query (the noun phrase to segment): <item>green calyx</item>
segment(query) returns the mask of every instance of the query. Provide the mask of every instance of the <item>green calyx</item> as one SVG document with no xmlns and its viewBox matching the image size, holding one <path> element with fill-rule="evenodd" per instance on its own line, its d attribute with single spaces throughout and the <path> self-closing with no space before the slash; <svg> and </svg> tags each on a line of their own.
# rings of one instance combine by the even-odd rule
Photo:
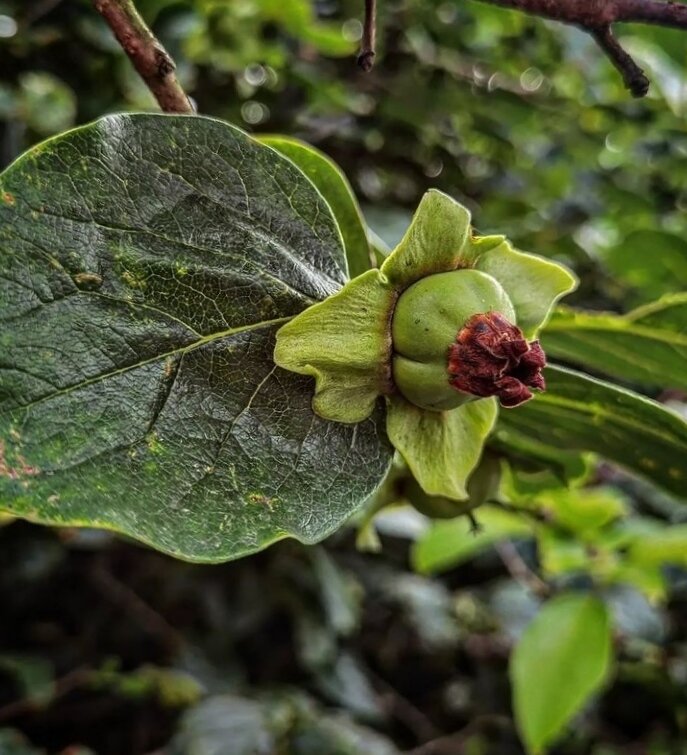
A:
<svg viewBox="0 0 687 755">
<path fill-rule="evenodd" d="M 516 251 L 502 236 L 476 237 L 471 232 L 469 211 L 446 195 L 432 189 L 424 197 L 403 240 L 377 270 L 370 270 L 347 283 L 338 293 L 306 310 L 278 330 L 274 359 L 279 367 L 315 378 L 313 408 L 323 419 L 354 424 L 368 418 L 380 396 L 387 398 L 387 433 L 426 493 L 458 500 L 467 497 L 467 479 L 479 460 L 484 443 L 496 419 L 496 404 L 492 398 L 476 398 L 449 385 L 446 369 L 448 350 L 472 314 L 495 313 L 520 329 L 523 338 L 534 339 L 556 300 L 575 287 L 575 279 L 565 268 L 548 260 Z"/>
<path fill-rule="evenodd" d="M 395 308 L 391 326 L 393 348 L 392 367 L 393 380 L 400 393 L 414 405 L 430 410 L 438 411 L 452 409 L 476 398 L 474 395 L 458 390 L 450 384 L 447 366 L 448 352 L 457 335 L 473 315 L 497 311 L 514 324 L 516 317 L 514 308 L 503 287 L 491 275 L 472 269 L 461 269 L 428 276 L 413 284 L 401 294 Z"/>
<path fill-rule="evenodd" d="M 486 452 L 470 477 L 467 487 L 467 498 L 458 501 L 442 496 L 432 496 L 427 494 L 415 478 L 411 477 L 407 480 L 403 492 L 406 499 L 411 503 L 414 508 L 424 515 L 433 519 L 448 519 L 467 514 L 471 512 L 494 497 L 497 493 L 501 477 L 501 463 L 497 457 Z"/>
</svg>

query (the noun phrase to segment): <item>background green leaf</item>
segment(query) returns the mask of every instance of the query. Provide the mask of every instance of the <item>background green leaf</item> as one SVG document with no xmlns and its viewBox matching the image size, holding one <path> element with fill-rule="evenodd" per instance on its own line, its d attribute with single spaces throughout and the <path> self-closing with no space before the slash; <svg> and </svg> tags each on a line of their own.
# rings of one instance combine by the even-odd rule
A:
<svg viewBox="0 0 687 755">
<path fill-rule="evenodd" d="M 592 451 L 647 477 L 657 484 L 678 495 L 685 496 L 687 481 L 684 460 L 687 453 L 687 422 L 674 412 L 636 393 L 567 369 L 549 366 L 545 371 L 547 390 L 516 410 L 500 412 L 496 438 L 517 446 L 520 439 L 546 443 L 564 450 L 574 449 Z"/>
<path fill-rule="evenodd" d="M 260 141 L 282 153 L 298 166 L 310 179 L 322 194 L 330 207 L 343 236 L 350 277 L 356 277 L 371 268 L 371 251 L 363 218 L 359 206 L 349 182 L 339 167 L 332 160 L 319 150 L 296 139 L 280 136 L 261 136 Z"/>
<path fill-rule="evenodd" d="M 687 284 L 687 242 L 682 235 L 654 228 L 636 230 L 629 233 L 618 243 L 603 252 L 604 260 L 614 275 L 631 287 L 634 299 L 643 302 L 651 301 L 661 296 L 667 291 L 684 288 Z"/>
<path fill-rule="evenodd" d="M 571 593 L 554 598 L 543 607 L 525 631 L 511 657 L 510 671 L 516 720 L 530 753 L 540 753 L 556 738 L 589 698 L 607 679 L 611 666 L 611 626 L 605 606 L 594 596 Z"/>
<path fill-rule="evenodd" d="M 56 524 L 83 524 L 116 529 L 183 558 L 218 561 L 251 552 L 288 535 L 313 543 L 337 528 L 378 483 L 391 457 L 378 415 L 356 427 L 327 423 L 311 412 L 312 381 L 276 368 L 272 359 L 275 330 L 293 315 L 338 290 L 347 277 L 339 231 L 326 203 L 307 178 L 288 160 L 229 125 L 206 118 L 138 115 L 110 117 L 39 146 L 6 170 L 0 186 L 0 298 L 3 302 L 0 336 L 0 506 L 19 516 Z"/>
<path fill-rule="evenodd" d="M 483 505 L 475 512 L 480 528 L 477 532 L 473 531 L 470 521 L 465 517 L 459 517 L 450 520 L 434 522 L 430 529 L 417 540 L 412 549 L 412 560 L 414 568 L 421 573 L 437 573 L 459 565 L 487 547 L 505 538 L 531 537 L 533 533 L 533 525 L 526 517 L 489 505 Z"/>
<path fill-rule="evenodd" d="M 606 313 L 582 312 L 563 307 L 556 310 L 541 336 L 542 343 L 547 354 L 626 381 L 654 387 L 665 386 L 687 390 L 687 294 L 675 294 L 635 310 L 623 316 Z"/>
</svg>

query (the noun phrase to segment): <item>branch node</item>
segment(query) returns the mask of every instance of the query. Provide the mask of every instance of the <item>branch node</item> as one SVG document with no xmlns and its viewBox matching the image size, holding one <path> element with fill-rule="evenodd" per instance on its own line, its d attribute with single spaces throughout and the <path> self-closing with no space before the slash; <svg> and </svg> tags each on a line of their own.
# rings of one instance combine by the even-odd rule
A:
<svg viewBox="0 0 687 755">
<path fill-rule="evenodd" d="M 176 66 L 174 62 L 166 51 L 158 48 L 155 52 L 157 71 L 159 78 L 163 79 L 176 70 Z"/>
<path fill-rule="evenodd" d="M 357 64 L 364 72 L 368 73 L 372 70 L 374 63 L 375 51 L 367 49 L 365 50 L 361 50 L 357 58 Z"/>
</svg>

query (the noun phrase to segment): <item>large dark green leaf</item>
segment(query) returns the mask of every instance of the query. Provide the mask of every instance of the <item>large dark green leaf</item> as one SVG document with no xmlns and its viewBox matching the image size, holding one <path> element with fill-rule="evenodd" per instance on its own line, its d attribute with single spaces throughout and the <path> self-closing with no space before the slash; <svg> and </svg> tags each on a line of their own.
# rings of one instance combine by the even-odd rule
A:
<svg viewBox="0 0 687 755">
<path fill-rule="evenodd" d="M 554 314 L 541 337 L 546 352 L 550 355 L 626 381 L 651 386 L 668 386 L 687 390 L 687 293 L 670 296 L 621 316 L 608 313 L 597 313 L 577 311 L 567 308 L 560 308 Z"/>
<path fill-rule="evenodd" d="M 0 187 L 0 508 L 42 522 L 99 526 L 121 531 L 183 558 L 217 561 L 249 553 L 287 535 L 312 543 L 334 530 L 374 488 L 387 466 L 390 451 L 377 417 L 355 426 L 322 421 L 311 411 L 312 381 L 275 368 L 272 357 L 275 330 L 292 316 L 338 290 L 346 279 L 340 233 L 321 194 L 291 162 L 226 123 L 199 117 L 136 115 L 110 117 L 36 147 L 5 172 Z"/>
<path fill-rule="evenodd" d="M 545 371 L 548 389 L 525 405 L 514 410 L 501 412 L 496 436 L 505 442 L 518 446 L 529 439 L 567 450 L 573 449 L 594 451 L 649 478 L 657 484 L 679 495 L 687 496 L 687 471 L 684 464 L 687 454 L 687 422 L 675 413 L 638 394 L 576 372 L 558 367 L 548 367 Z"/>
</svg>

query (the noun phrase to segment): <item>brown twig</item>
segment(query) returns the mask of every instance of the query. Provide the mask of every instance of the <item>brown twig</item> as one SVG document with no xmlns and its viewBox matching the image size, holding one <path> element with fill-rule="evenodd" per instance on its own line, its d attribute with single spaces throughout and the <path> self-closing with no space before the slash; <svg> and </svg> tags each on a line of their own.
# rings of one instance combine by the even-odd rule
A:
<svg viewBox="0 0 687 755">
<path fill-rule="evenodd" d="M 596 41 L 622 75 L 626 86 L 635 97 L 644 96 L 648 90 L 649 82 L 643 71 L 612 35 L 611 24 L 629 22 L 651 24 L 687 30 L 687 4 L 673 0 L 478 0 L 483 2 L 574 25 L 589 33 Z"/>
<path fill-rule="evenodd" d="M 173 113 L 194 113 L 194 108 L 176 78 L 174 62 L 139 14 L 131 0 L 92 0 L 95 8 L 103 17 L 113 32 L 117 40 L 152 93 L 163 111 Z"/>
<path fill-rule="evenodd" d="M 409 700 L 384 679 L 369 669 L 366 669 L 366 673 L 372 680 L 375 686 L 381 690 L 382 702 L 388 713 L 398 721 L 402 722 L 420 741 L 434 738 L 438 736 L 438 730 L 429 718 Z"/>
<path fill-rule="evenodd" d="M 624 49 L 620 45 L 612 33 L 610 25 L 593 31 L 592 35 L 598 44 L 621 74 L 625 83 L 626 88 L 636 97 L 642 97 L 647 94 L 650 82 L 644 72 Z"/>
<path fill-rule="evenodd" d="M 441 736 L 426 742 L 415 748 L 405 751 L 405 755 L 456 755 L 463 752 L 467 740 L 482 729 L 490 726 L 507 728 L 512 726 L 512 720 L 507 716 L 496 714 L 484 714 L 476 717 L 461 730 L 450 734 Z"/>
<path fill-rule="evenodd" d="M 170 654 L 175 655 L 185 644 L 184 638 L 169 622 L 142 599 L 127 585 L 116 578 L 113 574 L 102 567 L 98 567 L 92 573 L 91 577 L 94 583 L 110 601 L 121 608 L 126 614 L 138 621 L 139 625 L 151 635 L 156 637 L 163 643 Z"/>
<path fill-rule="evenodd" d="M 495 547 L 503 563 L 511 576 L 514 580 L 539 597 L 548 597 L 551 593 L 551 587 L 534 572 L 527 565 L 520 555 L 512 542 L 508 540 L 505 540 L 500 542 L 496 543 Z"/>
<path fill-rule="evenodd" d="M 357 60 L 359 66 L 363 71 L 367 72 L 371 71 L 374 63 L 376 42 L 376 0 L 365 0 L 365 13 L 363 25 L 363 31 L 361 43 L 361 48 Z"/>
</svg>

